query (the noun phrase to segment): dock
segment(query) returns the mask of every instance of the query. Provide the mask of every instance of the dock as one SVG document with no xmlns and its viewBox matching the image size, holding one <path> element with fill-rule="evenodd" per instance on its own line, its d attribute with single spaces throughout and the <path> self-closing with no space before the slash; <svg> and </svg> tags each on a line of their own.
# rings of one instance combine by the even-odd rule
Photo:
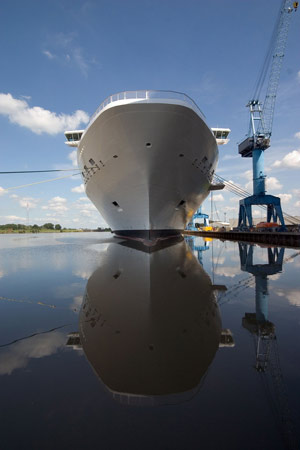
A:
<svg viewBox="0 0 300 450">
<path fill-rule="evenodd" d="M 257 232 L 253 231 L 249 232 L 245 231 L 193 231 L 185 230 L 182 234 L 187 235 L 200 236 L 204 238 L 212 238 L 224 240 L 240 241 L 244 241 L 250 243 L 258 243 L 277 246 L 280 247 L 289 247 L 296 248 L 300 247 L 300 232 Z"/>
</svg>

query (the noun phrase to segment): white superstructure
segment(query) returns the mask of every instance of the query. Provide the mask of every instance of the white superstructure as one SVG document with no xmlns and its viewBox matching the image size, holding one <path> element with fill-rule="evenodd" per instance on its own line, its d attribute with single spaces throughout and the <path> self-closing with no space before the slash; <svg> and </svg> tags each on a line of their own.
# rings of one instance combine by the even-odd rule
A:
<svg viewBox="0 0 300 450">
<path fill-rule="evenodd" d="M 204 116 L 196 104 L 185 94 L 167 91 L 136 91 L 120 93 L 112 96 L 103 102 L 92 117 L 86 130 L 65 131 L 68 145 L 78 146 L 78 162 L 84 181 L 86 193 L 114 232 L 119 235 L 149 238 L 171 235 L 184 229 L 193 214 L 209 193 L 218 157 L 217 140 L 227 140 L 229 129 L 210 129 L 206 124 Z M 219 130 L 223 133 L 220 137 L 216 134 Z"/>
</svg>

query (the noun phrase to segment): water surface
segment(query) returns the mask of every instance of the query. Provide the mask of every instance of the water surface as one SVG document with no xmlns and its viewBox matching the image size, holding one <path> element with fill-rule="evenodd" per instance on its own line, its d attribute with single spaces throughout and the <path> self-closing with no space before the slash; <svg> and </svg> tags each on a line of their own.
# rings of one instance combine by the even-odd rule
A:
<svg viewBox="0 0 300 450">
<path fill-rule="evenodd" d="M 292 249 L 266 248 L 216 240 L 204 242 L 202 238 L 188 239 L 163 248 L 144 251 L 138 246 L 114 238 L 108 233 L 62 234 L 0 235 L 0 389 L 1 441 L 3 449 L 120 449 L 220 449 L 273 449 L 298 448 L 300 417 L 299 361 L 300 301 L 299 281 L 300 252 Z"/>
</svg>

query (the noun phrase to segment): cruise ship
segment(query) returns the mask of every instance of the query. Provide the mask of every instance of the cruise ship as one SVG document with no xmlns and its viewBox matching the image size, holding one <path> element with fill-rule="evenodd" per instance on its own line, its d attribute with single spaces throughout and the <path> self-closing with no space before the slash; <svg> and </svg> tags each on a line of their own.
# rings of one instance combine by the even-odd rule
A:
<svg viewBox="0 0 300 450">
<path fill-rule="evenodd" d="M 180 92 L 147 90 L 122 92 L 108 97 L 95 112 L 85 130 L 65 131 L 66 145 L 78 148 L 77 155 L 78 163 L 83 179 L 87 196 L 94 204 L 115 235 L 149 241 L 177 235 L 183 231 L 197 209 L 208 195 L 211 189 L 216 189 L 212 182 L 218 158 L 218 145 L 228 143 L 229 128 L 209 128 L 202 112 L 191 98 Z"/>
</svg>

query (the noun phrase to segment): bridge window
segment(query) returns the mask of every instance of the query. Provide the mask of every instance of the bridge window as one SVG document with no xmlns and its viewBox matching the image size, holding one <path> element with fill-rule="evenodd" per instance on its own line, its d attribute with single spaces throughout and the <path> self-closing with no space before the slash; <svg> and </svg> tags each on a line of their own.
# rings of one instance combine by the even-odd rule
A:
<svg viewBox="0 0 300 450">
<path fill-rule="evenodd" d="M 83 133 L 82 132 L 80 133 L 67 133 L 66 135 L 67 141 L 71 142 L 78 141 L 81 139 Z"/>
</svg>

